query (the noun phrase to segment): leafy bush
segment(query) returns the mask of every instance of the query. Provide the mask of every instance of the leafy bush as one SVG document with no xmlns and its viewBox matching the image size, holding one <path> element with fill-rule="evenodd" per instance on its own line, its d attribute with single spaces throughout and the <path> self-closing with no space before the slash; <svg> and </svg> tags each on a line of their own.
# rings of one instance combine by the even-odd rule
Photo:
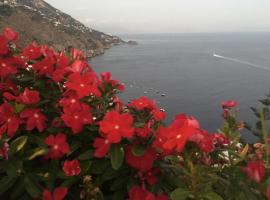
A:
<svg viewBox="0 0 270 200">
<path fill-rule="evenodd" d="M 46 45 L 40 46 L 34 43 L 24 48 L 17 46 L 18 34 L 7 27 L 0 36 L 0 173 L 0 199 L 18 199 L 23 200 L 32 199 L 55 200 L 69 199 L 148 200 L 254 200 L 270 199 L 269 156 L 269 139 L 265 121 L 266 112 L 258 110 L 261 127 L 256 133 L 262 135 L 259 143 L 252 145 L 242 143 L 240 130 L 244 128 L 244 123 L 237 121 L 235 107 L 237 103 L 233 101 L 222 102 L 224 125 L 217 133 L 211 134 L 201 128 L 198 121 L 193 117 L 183 114 L 177 115 L 171 125 L 166 126 L 163 122 L 166 114 L 159 109 L 154 102 L 146 97 L 141 97 L 124 105 L 116 95 L 125 88 L 122 84 L 112 78 L 110 72 L 105 72 L 98 76 L 91 68 L 81 51 L 71 49 L 67 52 L 55 52 Z"/>
</svg>

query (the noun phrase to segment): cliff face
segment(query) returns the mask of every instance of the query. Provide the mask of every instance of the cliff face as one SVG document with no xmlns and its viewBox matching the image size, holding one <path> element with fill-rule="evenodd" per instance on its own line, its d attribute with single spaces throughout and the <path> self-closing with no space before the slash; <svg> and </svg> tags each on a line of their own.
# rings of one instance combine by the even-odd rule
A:
<svg viewBox="0 0 270 200">
<path fill-rule="evenodd" d="M 119 37 L 109 35 L 87 27 L 70 16 L 53 7 L 44 1 L 42 0 L 0 0 L 0 29 L 7 27 L 11 27 L 20 33 L 21 39 L 20 39 L 22 47 L 23 46 L 32 41 L 36 41 L 41 44 L 47 44 L 57 50 L 61 50 L 71 46 L 85 51 L 88 57 L 92 57 L 99 54 L 104 53 L 105 49 L 109 48 L 113 45 L 119 44 L 123 42 Z"/>
</svg>

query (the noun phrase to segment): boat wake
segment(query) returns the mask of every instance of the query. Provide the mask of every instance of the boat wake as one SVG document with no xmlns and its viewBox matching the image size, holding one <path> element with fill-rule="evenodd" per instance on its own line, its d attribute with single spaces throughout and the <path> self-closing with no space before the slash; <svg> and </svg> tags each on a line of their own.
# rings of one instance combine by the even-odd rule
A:
<svg viewBox="0 0 270 200">
<path fill-rule="evenodd" d="M 263 66 L 252 63 L 242 60 L 234 58 L 222 56 L 223 55 L 213 54 L 213 58 L 214 57 L 221 59 L 227 60 L 238 63 L 242 64 L 247 65 L 250 67 L 259 69 L 264 70 L 270 71 L 270 68 Z"/>
</svg>

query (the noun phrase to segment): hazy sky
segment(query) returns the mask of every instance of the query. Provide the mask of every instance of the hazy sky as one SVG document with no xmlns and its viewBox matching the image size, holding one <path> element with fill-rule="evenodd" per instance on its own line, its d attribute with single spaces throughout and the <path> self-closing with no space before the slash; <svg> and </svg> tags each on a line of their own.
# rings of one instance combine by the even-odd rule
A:
<svg viewBox="0 0 270 200">
<path fill-rule="evenodd" d="M 44 0 L 52 5 L 79 20 L 90 27 L 103 31 L 113 33 L 168 33 L 191 32 L 237 32 L 270 31 L 270 0 Z"/>
</svg>

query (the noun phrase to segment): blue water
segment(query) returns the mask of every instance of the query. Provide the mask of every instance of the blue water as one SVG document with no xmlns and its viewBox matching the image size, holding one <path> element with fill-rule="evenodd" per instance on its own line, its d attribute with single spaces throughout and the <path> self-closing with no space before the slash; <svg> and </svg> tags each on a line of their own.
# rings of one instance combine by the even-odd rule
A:
<svg viewBox="0 0 270 200">
<path fill-rule="evenodd" d="M 111 71 L 113 76 L 126 84 L 126 92 L 120 97 L 125 101 L 144 95 L 156 100 L 159 105 L 168 112 L 168 122 L 178 113 L 187 113 L 194 116 L 201 121 L 201 126 L 211 131 L 216 131 L 222 123 L 220 104 L 221 100 L 233 99 L 239 101 L 239 117 L 248 122 L 255 122 L 249 107 L 258 105 L 258 99 L 262 98 L 268 93 L 270 86 L 270 33 L 221 33 L 219 34 L 171 34 L 163 35 L 135 35 L 123 36 L 124 39 L 135 40 L 139 42 L 138 46 L 126 45 L 122 45 L 114 47 L 107 51 L 104 55 L 96 57 L 90 61 L 93 68 L 98 72 L 107 71 Z M 160 95 L 165 93 L 165 97 Z M 247 138 L 252 137 L 247 134 Z"/>
</svg>

